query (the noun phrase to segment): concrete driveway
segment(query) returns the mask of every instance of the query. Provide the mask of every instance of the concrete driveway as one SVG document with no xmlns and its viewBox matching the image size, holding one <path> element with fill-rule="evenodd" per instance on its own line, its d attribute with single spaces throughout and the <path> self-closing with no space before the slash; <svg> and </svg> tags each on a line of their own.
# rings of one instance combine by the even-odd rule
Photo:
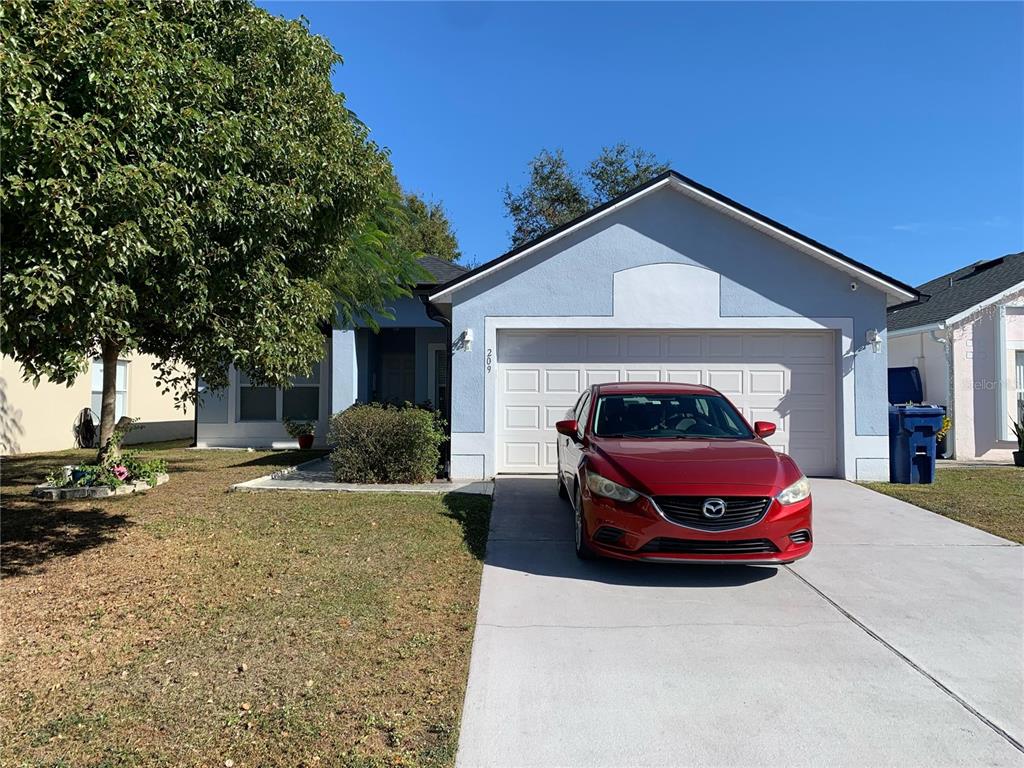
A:
<svg viewBox="0 0 1024 768">
<path fill-rule="evenodd" d="M 856 765 L 929 766 L 1024 765 L 1024 547 L 839 480 L 814 480 L 816 548 L 809 558 L 789 567 L 675 566 L 577 561 L 573 553 L 570 508 L 555 496 L 553 479 L 506 478 L 498 480 L 457 760 L 458 766 L 733 766 Z"/>
</svg>

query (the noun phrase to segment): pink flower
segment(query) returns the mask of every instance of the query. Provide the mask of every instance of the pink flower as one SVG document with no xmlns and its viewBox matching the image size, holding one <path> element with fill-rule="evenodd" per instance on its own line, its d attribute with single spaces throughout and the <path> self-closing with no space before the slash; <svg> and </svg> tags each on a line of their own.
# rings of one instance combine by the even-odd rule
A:
<svg viewBox="0 0 1024 768">
<path fill-rule="evenodd" d="M 129 474 L 129 470 L 125 466 L 121 465 L 113 466 L 112 472 L 119 480 L 123 481 L 127 478 Z"/>
</svg>

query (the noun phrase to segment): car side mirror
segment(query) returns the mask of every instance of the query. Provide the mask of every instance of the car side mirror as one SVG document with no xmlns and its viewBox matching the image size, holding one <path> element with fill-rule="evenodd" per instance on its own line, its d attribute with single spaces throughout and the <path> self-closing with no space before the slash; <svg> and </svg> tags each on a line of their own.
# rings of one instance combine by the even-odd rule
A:
<svg viewBox="0 0 1024 768">
<path fill-rule="evenodd" d="M 558 433 L 572 438 L 577 440 L 577 421 L 574 419 L 559 420 L 555 424 L 555 429 Z"/>
<path fill-rule="evenodd" d="M 765 421 L 757 421 L 754 425 L 754 431 L 757 436 L 761 438 L 766 438 L 772 436 L 776 431 L 776 426 L 774 423 Z"/>
</svg>

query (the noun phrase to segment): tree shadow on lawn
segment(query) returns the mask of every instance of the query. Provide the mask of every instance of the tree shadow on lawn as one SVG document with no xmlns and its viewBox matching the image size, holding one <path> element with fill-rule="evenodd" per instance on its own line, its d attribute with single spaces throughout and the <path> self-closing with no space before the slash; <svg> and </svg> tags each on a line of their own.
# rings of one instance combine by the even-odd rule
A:
<svg viewBox="0 0 1024 768">
<path fill-rule="evenodd" d="M 46 473 L 62 465 L 82 463 L 94 459 L 95 451 L 73 451 L 12 457 L 5 457 L 2 463 L 3 506 L 0 524 L 0 577 L 6 578 L 42 570 L 46 563 L 56 558 L 71 557 L 114 540 L 118 531 L 131 525 L 126 517 L 103 508 L 109 505 L 110 501 L 101 506 L 82 501 L 46 501 L 28 495 L 32 486 L 44 482 Z"/>
<path fill-rule="evenodd" d="M 15 501 L 7 500 L 4 509 L 0 547 L 0 576 L 5 578 L 38 571 L 46 563 L 54 558 L 70 557 L 115 540 L 117 531 L 131 525 L 124 515 L 110 513 L 96 506 L 88 507 L 35 500 L 19 500 Z"/>
<path fill-rule="evenodd" d="M 269 454 L 231 465 L 235 467 L 259 466 L 276 467 L 290 467 L 327 456 L 329 452 L 325 450 L 287 450 Z"/>
<path fill-rule="evenodd" d="M 478 560 L 484 560 L 486 550 L 492 501 L 490 496 L 452 492 L 444 495 L 442 501 L 446 509 L 445 515 L 460 524 L 464 540 L 471 554 Z"/>
</svg>

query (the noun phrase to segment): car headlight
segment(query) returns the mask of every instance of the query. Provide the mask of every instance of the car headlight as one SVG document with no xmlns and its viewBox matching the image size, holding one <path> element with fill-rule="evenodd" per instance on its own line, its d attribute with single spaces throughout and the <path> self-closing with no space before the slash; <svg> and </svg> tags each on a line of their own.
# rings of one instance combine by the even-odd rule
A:
<svg viewBox="0 0 1024 768">
<path fill-rule="evenodd" d="M 631 502 L 639 498 L 639 494 L 633 490 L 610 480 L 592 471 L 587 473 L 587 484 L 589 489 L 592 493 L 622 502 Z"/>
<path fill-rule="evenodd" d="M 792 504 L 807 499 L 811 494 L 811 490 L 809 482 L 806 477 L 801 476 L 801 478 L 778 494 L 776 498 L 781 504 L 785 505 Z"/>
</svg>

